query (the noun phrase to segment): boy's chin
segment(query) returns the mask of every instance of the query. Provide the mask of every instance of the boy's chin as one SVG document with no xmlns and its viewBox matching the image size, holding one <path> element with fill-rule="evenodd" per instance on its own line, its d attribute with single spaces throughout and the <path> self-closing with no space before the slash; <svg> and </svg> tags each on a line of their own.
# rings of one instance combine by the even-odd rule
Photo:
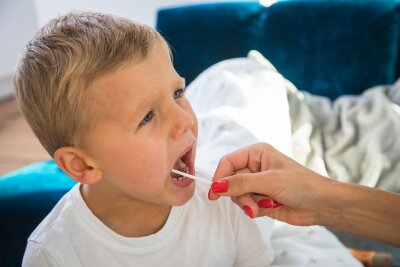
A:
<svg viewBox="0 0 400 267">
<path fill-rule="evenodd" d="M 171 206 L 180 206 L 185 204 L 193 197 L 195 190 L 195 183 L 194 183 L 189 187 L 191 188 L 187 190 L 183 193 L 178 195 L 175 195 L 174 199 L 172 202 Z"/>
</svg>

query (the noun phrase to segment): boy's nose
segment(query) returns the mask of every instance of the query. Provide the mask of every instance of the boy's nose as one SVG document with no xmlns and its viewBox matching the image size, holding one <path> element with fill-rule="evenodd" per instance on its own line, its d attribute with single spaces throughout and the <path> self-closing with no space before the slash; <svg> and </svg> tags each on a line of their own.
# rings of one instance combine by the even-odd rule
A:
<svg viewBox="0 0 400 267">
<path fill-rule="evenodd" d="M 191 129 L 194 123 L 194 119 L 192 115 L 187 111 L 182 108 L 177 108 L 173 114 L 172 115 L 172 119 L 173 123 L 172 128 L 172 134 L 174 138 L 178 138 L 180 137 L 189 130 Z"/>
</svg>

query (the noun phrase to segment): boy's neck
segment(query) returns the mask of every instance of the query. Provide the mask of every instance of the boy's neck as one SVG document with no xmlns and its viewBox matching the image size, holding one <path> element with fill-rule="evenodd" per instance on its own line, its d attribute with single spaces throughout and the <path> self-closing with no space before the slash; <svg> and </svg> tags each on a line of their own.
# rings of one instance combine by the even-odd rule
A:
<svg viewBox="0 0 400 267">
<path fill-rule="evenodd" d="M 153 234 L 159 231 L 165 224 L 168 218 L 171 208 L 170 206 L 161 205 L 140 201 L 134 201 L 123 197 L 117 198 L 109 196 L 98 186 L 86 185 L 82 185 L 80 189 L 81 194 L 86 204 L 96 217 L 104 223 L 109 228 L 118 234 L 127 237 L 141 237 Z"/>
</svg>

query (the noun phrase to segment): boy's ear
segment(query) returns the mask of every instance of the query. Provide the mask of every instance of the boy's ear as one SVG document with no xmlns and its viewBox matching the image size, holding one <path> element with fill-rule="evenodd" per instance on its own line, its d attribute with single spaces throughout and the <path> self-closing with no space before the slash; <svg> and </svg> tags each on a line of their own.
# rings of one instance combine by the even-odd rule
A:
<svg viewBox="0 0 400 267">
<path fill-rule="evenodd" d="M 97 167 L 82 151 L 77 148 L 73 147 L 63 147 L 58 149 L 57 149 L 54 155 L 54 158 L 58 166 L 67 174 L 72 178 L 78 182 L 84 184 L 93 184 L 100 180 L 102 176 L 102 172 Z"/>
</svg>

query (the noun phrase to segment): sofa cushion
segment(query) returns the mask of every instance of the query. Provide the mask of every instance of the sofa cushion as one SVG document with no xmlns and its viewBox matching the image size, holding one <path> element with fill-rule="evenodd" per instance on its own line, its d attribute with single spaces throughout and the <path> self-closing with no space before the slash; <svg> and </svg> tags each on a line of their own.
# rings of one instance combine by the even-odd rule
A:
<svg viewBox="0 0 400 267">
<path fill-rule="evenodd" d="M 0 242 L 0 266 L 21 266 L 22 259 L 27 240 L 30 234 L 51 210 L 62 196 L 76 183 L 59 169 L 53 160 L 34 163 L 0 177 L 0 208 L 1 212 L 0 221 L 0 240 L 7 240 L 7 242 Z"/>
<path fill-rule="evenodd" d="M 299 89 L 308 91 L 314 94 L 327 96 L 332 99 L 344 94 L 358 94 L 367 88 L 380 84 L 392 84 L 399 75 L 399 10 L 400 2 L 392 0 L 348 1 L 326 0 L 328 1 L 279 1 L 268 8 L 256 3 L 224 3 L 197 5 L 175 8 L 163 9 L 158 12 L 157 28 L 172 46 L 174 64 L 178 72 L 185 77 L 188 83 L 209 66 L 224 59 L 246 56 L 249 50 L 258 50 L 289 80 Z"/>
</svg>

